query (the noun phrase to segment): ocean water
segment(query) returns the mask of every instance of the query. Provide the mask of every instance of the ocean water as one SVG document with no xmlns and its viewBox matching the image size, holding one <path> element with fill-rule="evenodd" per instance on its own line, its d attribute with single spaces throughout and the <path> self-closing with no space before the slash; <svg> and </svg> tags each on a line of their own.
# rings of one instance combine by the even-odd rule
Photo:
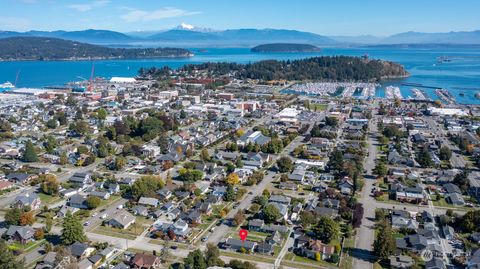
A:
<svg viewBox="0 0 480 269">
<path fill-rule="evenodd" d="M 92 69 L 92 63 L 95 67 L 95 76 L 109 78 L 115 76 L 135 76 L 141 67 L 157 67 L 168 66 L 175 68 L 185 65 L 211 61 L 218 62 L 231 62 L 246 63 L 269 59 L 276 59 L 281 60 L 302 58 L 325 55 L 338 55 L 361 56 L 367 54 L 371 58 L 382 59 L 402 63 L 410 73 L 410 77 L 403 79 L 382 82 L 382 87 L 389 85 L 399 86 L 404 97 L 411 96 L 411 86 L 402 86 L 401 83 L 415 83 L 447 89 L 451 92 L 459 103 L 470 104 L 480 104 L 480 100 L 474 97 L 475 93 L 480 91 L 480 49 L 452 48 L 441 49 L 437 48 L 414 49 L 410 48 L 371 48 L 324 48 L 320 53 L 278 53 L 270 54 L 250 52 L 248 48 L 215 48 L 203 50 L 190 49 L 195 53 L 194 57 L 186 58 L 143 60 L 72 61 L 63 61 L 45 62 L 41 61 L 19 62 L 0 62 L 0 83 L 8 81 L 13 82 L 17 81 L 17 87 L 40 87 L 58 85 L 62 85 L 67 82 L 88 79 Z M 437 58 L 442 56 L 455 57 L 449 62 L 438 63 Z M 433 89 L 422 89 L 433 99 L 438 99 Z M 377 96 L 383 96 L 383 89 L 378 89 Z"/>
</svg>

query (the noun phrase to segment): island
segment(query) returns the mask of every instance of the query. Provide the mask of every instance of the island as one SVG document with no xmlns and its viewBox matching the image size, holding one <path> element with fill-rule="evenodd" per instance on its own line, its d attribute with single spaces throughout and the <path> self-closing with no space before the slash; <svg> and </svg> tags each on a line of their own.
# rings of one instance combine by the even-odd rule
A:
<svg viewBox="0 0 480 269">
<path fill-rule="evenodd" d="M 280 80 L 299 81 L 353 82 L 375 82 L 384 79 L 400 78 L 409 76 L 409 74 L 402 65 L 394 62 L 374 59 L 367 59 L 359 57 L 345 56 L 323 56 L 294 60 L 281 61 L 275 60 L 267 60 L 244 64 L 228 62 L 210 62 L 198 64 L 189 64 L 180 68 L 180 71 L 190 74 L 194 74 L 200 71 L 205 71 L 210 74 L 219 76 L 232 74 L 237 79 L 254 79 L 264 81 Z M 167 67 L 157 68 L 153 67 L 151 68 L 142 68 L 139 72 L 140 77 L 146 77 L 167 78 L 171 70 Z"/>
<path fill-rule="evenodd" d="M 162 58 L 185 57 L 189 57 L 193 55 L 189 50 L 178 48 L 114 48 L 55 38 L 37 37 L 12 37 L 10 38 L 0 39 L 0 61 L 35 61 L 74 60 L 99 60 L 122 59 L 143 59 Z"/>
<path fill-rule="evenodd" d="M 274 43 L 270 44 L 265 44 L 257 46 L 251 49 L 251 52 L 268 53 L 303 53 L 316 52 L 320 52 L 320 48 L 317 47 L 309 44 L 305 44 L 285 43 Z"/>
</svg>

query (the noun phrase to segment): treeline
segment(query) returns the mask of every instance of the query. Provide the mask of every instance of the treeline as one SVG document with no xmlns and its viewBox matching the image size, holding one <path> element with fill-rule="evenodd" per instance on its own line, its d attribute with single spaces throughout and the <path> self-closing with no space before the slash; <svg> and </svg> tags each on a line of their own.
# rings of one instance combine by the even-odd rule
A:
<svg viewBox="0 0 480 269">
<path fill-rule="evenodd" d="M 228 63 L 224 62 L 216 63 L 211 62 L 199 64 L 191 64 L 183 66 L 179 70 L 185 72 L 192 73 L 198 70 L 206 70 L 212 75 L 223 75 L 230 74 L 239 79 L 278 80 L 301 80 L 324 81 L 376 81 L 387 78 L 407 76 L 408 74 L 402 65 L 397 63 L 379 60 L 366 60 L 358 57 L 342 56 L 326 56 L 324 57 L 316 57 L 298 60 L 288 61 L 266 60 L 248 64 Z"/>
<path fill-rule="evenodd" d="M 0 61 L 27 60 L 64 60 L 87 59 L 134 59 L 151 58 L 174 57 L 189 57 L 191 52 L 185 49 L 175 48 L 113 48 L 60 39 L 55 38 L 35 37 L 13 37 L 11 38 L 0 39 Z"/>
</svg>

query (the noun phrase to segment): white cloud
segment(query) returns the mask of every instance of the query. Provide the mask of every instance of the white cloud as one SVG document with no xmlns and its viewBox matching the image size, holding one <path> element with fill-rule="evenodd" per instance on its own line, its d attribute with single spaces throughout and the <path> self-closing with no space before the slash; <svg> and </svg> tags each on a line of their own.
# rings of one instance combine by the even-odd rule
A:
<svg viewBox="0 0 480 269">
<path fill-rule="evenodd" d="M 120 17 L 127 22 L 137 22 L 141 21 L 144 22 L 164 19 L 178 17 L 200 14 L 202 13 L 198 11 L 187 11 L 182 9 L 171 7 L 167 7 L 151 11 L 137 10 L 132 10 L 125 14 Z"/>
<path fill-rule="evenodd" d="M 30 29 L 33 23 L 29 20 L 24 18 L 14 17 L 0 17 L 0 24 L 2 28 L 15 31 L 25 31 Z"/>
<path fill-rule="evenodd" d="M 74 9 L 80 12 L 85 12 L 93 9 L 97 7 L 102 7 L 106 5 L 111 1 L 109 0 L 97 0 L 90 3 L 82 4 L 74 4 L 68 5 L 68 8 Z"/>
</svg>

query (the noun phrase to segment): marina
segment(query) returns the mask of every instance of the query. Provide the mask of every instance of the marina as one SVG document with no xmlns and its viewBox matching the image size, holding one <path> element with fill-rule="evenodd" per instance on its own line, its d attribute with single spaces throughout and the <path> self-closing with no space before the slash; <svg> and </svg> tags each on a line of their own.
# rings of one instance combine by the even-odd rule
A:
<svg viewBox="0 0 480 269">
<path fill-rule="evenodd" d="M 353 97 L 364 98 L 374 97 L 376 92 L 376 88 L 380 85 L 374 83 L 370 83 L 340 82 L 319 82 L 315 83 L 309 83 L 295 84 L 286 91 L 295 94 L 309 95 L 324 96 L 337 96 L 345 98 Z"/>
<path fill-rule="evenodd" d="M 419 100 L 427 100 L 428 98 L 426 94 L 422 91 L 416 88 L 412 88 L 411 90 L 413 97 L 412 95 L 412 99 Z"/>
<path fill-rule="evenodd" d="M 395 86 L 387 86 L 385 89 L 385 98 L 388 99 L 402 99 L 403 97 L 400 91 L 400 88 Z"/>
<path fill-rule="evenodd" d="M 454 97 L 448 90 L 444 89 L 436 89 L 435 92 L 438 97 L 444 102 L 448 104 L 453 104 L 456 102 Z"/>
</svg>

